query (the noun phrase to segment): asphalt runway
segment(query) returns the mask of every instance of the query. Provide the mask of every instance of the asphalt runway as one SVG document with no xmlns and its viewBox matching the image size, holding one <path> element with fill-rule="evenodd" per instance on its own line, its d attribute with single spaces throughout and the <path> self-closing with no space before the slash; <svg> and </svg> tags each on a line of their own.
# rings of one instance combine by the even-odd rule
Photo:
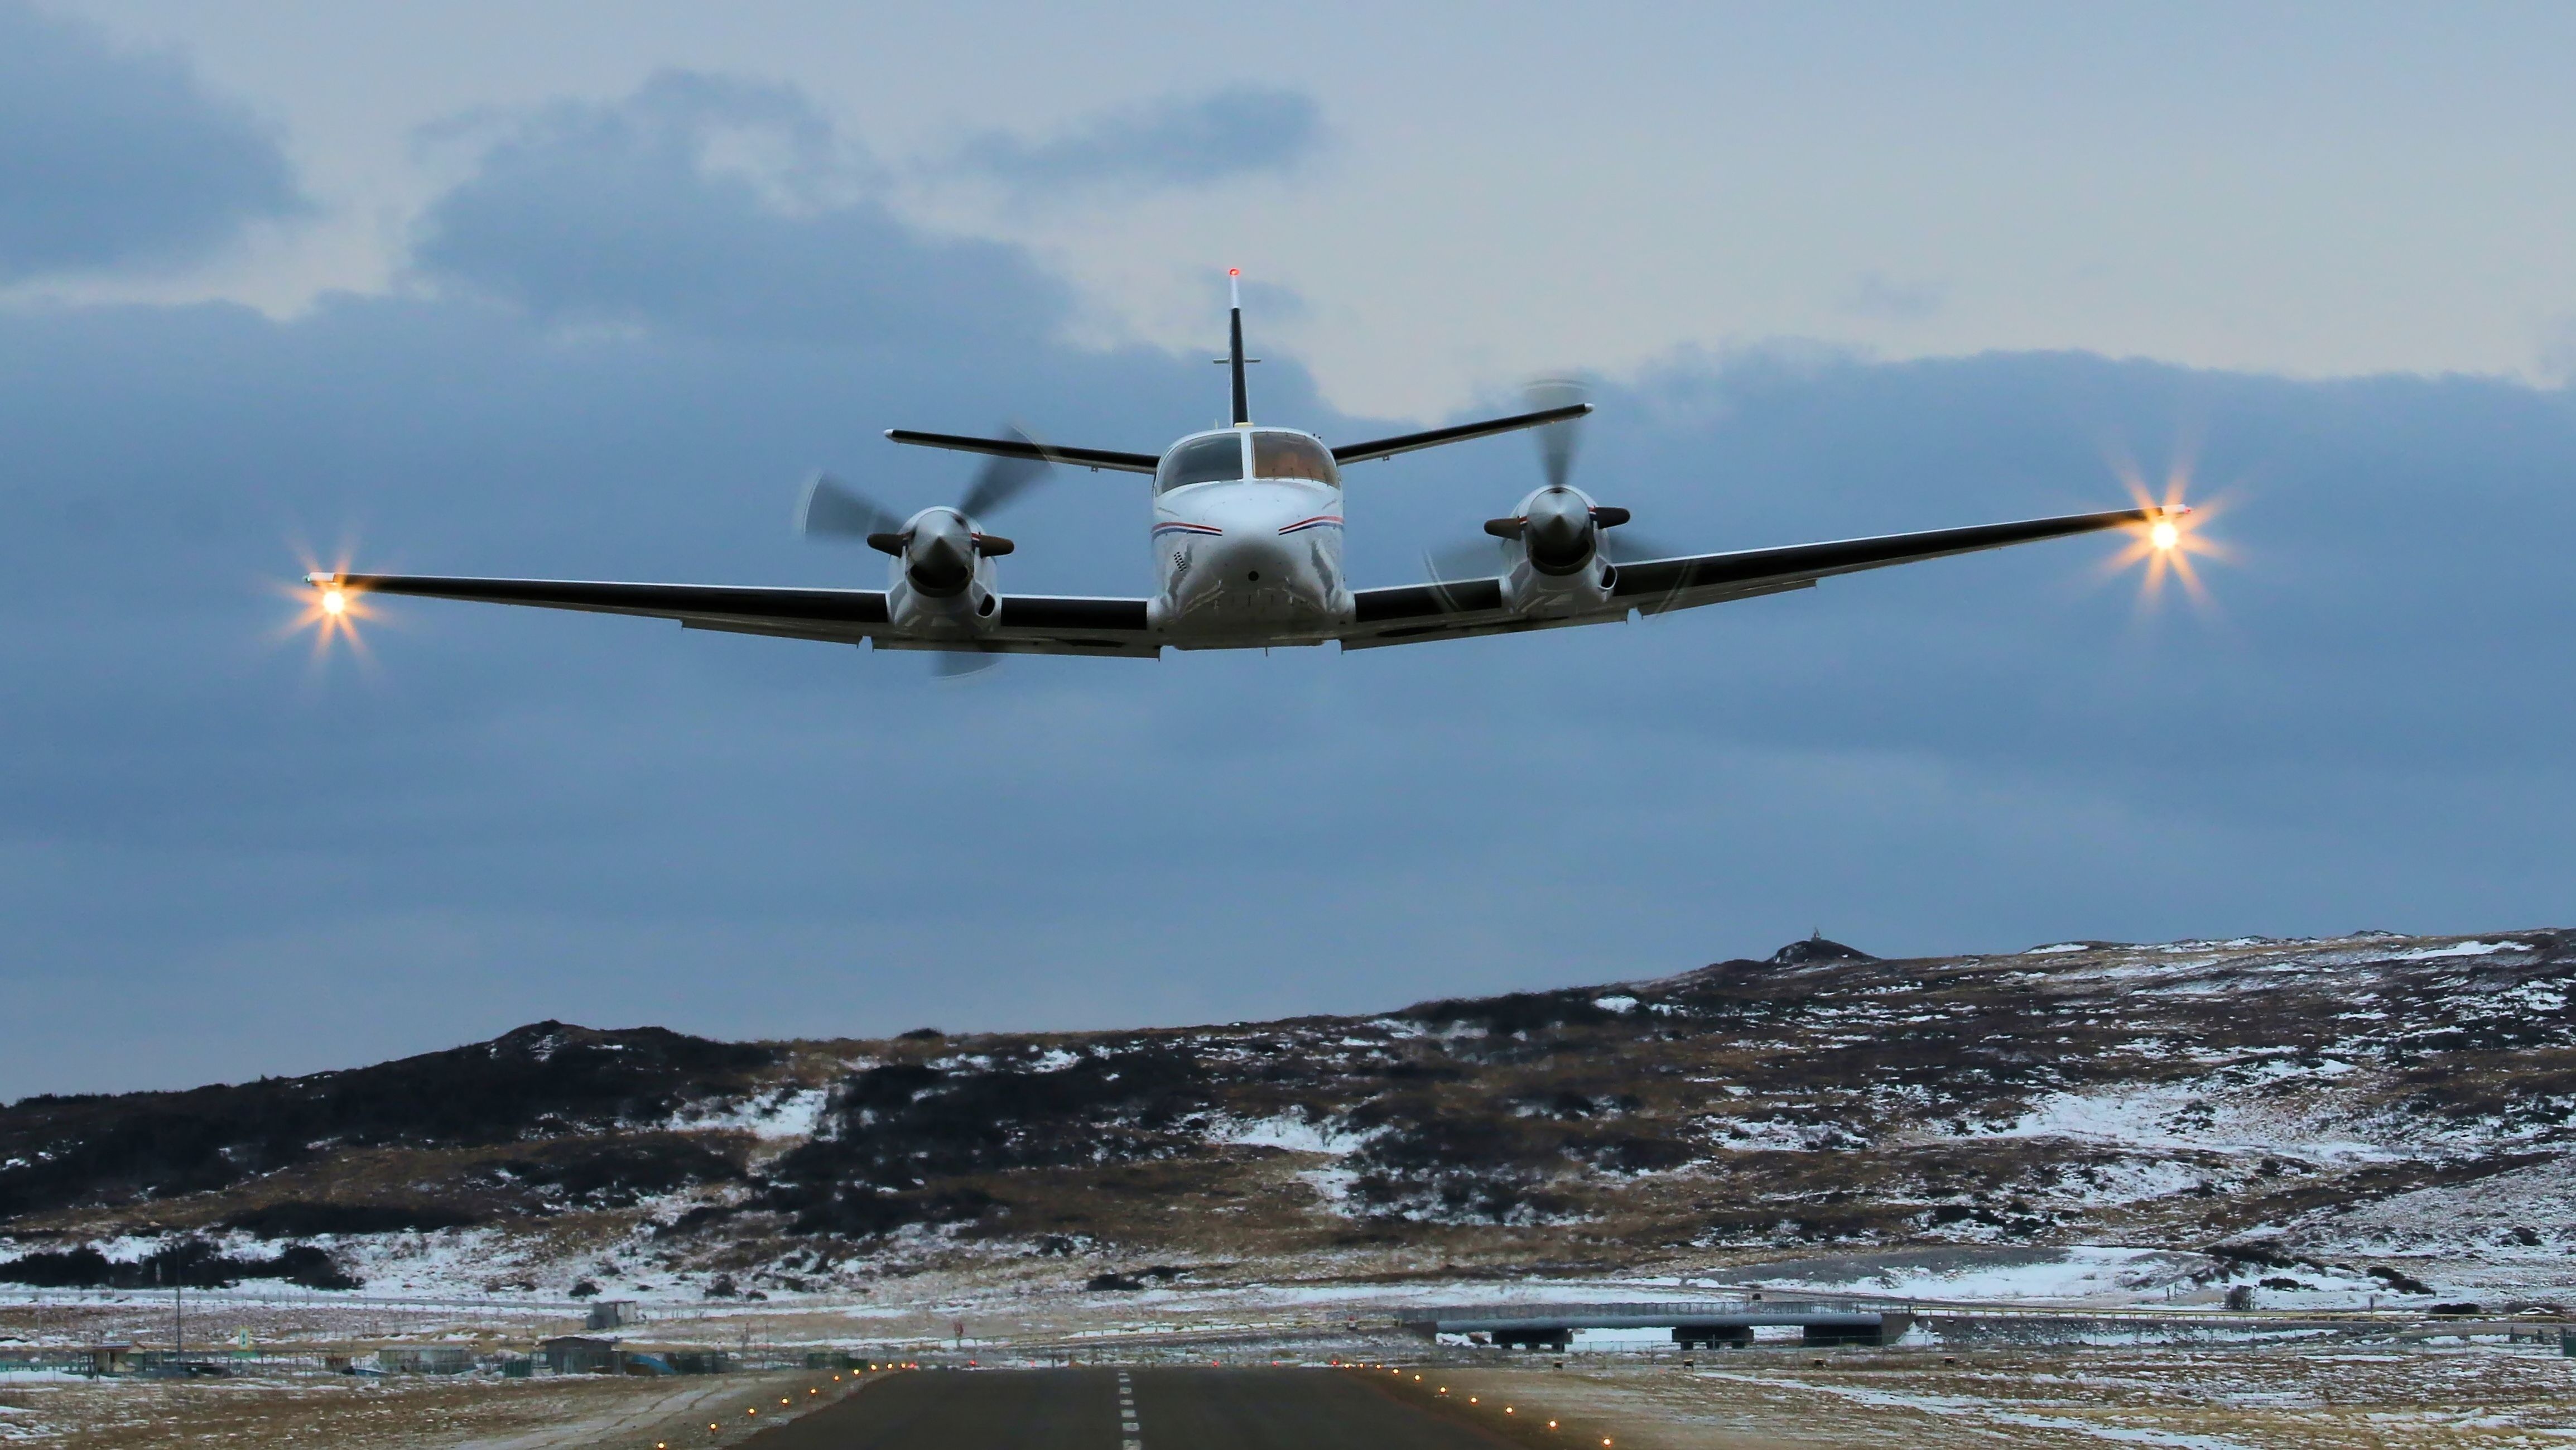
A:
<svg viewBox="0 0 2576 1450">
<path fill-rule="evenodd" d="M 1354 1371 L 1322 1369 L 1084 1369 L 909 1372 L 876 1381 L 846 1400 L 746 1441 L 746 1450 L 1187 1450 L 1501 1450 L 1512 1442 L 1400 1402 Z"/>
</svg>

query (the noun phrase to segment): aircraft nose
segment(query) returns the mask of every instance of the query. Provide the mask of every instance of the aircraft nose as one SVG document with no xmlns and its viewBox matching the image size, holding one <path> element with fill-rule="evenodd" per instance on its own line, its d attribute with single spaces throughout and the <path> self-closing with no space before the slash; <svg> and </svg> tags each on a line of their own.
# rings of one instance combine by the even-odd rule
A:
<svg viewBox="0 0 2576 1450">
<path fill-rule="evenodd" d="M 1238 573 L 1248 582 L 1261 582 L 1267 570 L 1269 577 L 1276 579 L 1291 566 L 1292 560 L 1275 535 L 1257 535 L 1231 541 L 1227 562 L 1230 571 Z"/>
<path fill-rule="evenodd" d="M 927 512 L 915 522 L 907 550 L 906 569 L 915 587 L 928 595 L 943 597 L 956 593 L 972 579 L 974 567 L 973 538 L 963 521 L 951 512 L 935 511 Z"/>
<path fill-rule="evenodd" d="M 1266 517 L 1226 529 L 1222 566 L 1230 581 L 1257 585 L 1291 578 L 1304 556 L 1295 536 L 1280 533 L 1284 521 Z"/>
</svg>

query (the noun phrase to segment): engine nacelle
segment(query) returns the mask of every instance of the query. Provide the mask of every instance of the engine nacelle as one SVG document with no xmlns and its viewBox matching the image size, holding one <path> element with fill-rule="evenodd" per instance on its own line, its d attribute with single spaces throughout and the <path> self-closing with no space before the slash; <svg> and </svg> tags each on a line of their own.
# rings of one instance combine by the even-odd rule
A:
<svg viewBox="0 0 2576 1450">
<path fill-rule="evenodd" d="M 977 634 L 998 615 L 999 600 L 993 558 L 1013 552 L 1012 540 L 978 532 L 970 519 L 952 508 L 936 507 L 918 512 L 899 533 L 870 534 L 866 542 L 894 559 L 888 594 L 889 620 L 908 629 Z"/>
<path fill-rule="evenodd" d="M 1627 509 L 1600 506 L 1578 489 L 1553 484 L 1527 495 L 1514 517 L 1488 521 L 1484 531 L 1503 540 L 1508 566 L 1501 586 L 1506 606 L 1520 613 L 1542 614 L 1594 609 L 1608 602 L 1617 572 L 1602 550 L 1602 531 L 1628 521 Z"/>
</svg>

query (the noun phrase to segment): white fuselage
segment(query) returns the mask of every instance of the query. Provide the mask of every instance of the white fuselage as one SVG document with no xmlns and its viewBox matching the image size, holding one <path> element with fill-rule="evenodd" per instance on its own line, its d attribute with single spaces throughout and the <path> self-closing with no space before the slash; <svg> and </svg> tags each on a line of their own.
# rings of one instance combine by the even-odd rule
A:
<svg viewBox="0 0 2576 1450">
<path fill-rule="evenodd" d="M 1151 534 L 1158 588 L 1148 611 L 1155 627 L 1176 648 L 1314 644 L 1333 637 L 1352 615 L 1352 602 L 1343 567 L 1343 493 L 1329 451 L 1313 436 L 1287 430 L 1246 426 L 1187 437 L 1169 449 L 1156 479 Z M 1234 445 L 1239 463 L 1228 463 L 1228 444 Z"/>
</svg>

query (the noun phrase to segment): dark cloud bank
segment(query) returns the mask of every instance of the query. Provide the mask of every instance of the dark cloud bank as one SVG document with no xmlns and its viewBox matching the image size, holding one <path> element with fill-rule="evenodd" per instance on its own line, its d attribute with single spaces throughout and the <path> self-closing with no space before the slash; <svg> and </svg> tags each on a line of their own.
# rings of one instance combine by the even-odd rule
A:
<svg viewBox="0 0 2576 1450">
<path fill-rule="evenodd" d="M 335 300 L 290 323 L 222 306 L 0 312 L 0 921 L 0 1093 L 173 1083 L 364 1061 L 548 1017 L 738 1034 L 1221 1019 L 1677 970 L 1822 928 L 1880 953 L 2014 948 L 2053 938 L 2497 927 L 2568 917 L 2575 419 L 2567 395 L 2477 379 L 2294 382 L 2063 353 L 1891 365 L 1790 355 L 1687 356 L 1602 395 L 1583 480 L 1665 538 L 1711 548 L 1974 521 L 2117 502 L 2105 456 L 2125 448 L 2156 469 L 2185 441 L 2237 563 L 2210 571 L 2216 609 L 2139 611 L 2133 581 L 2100 582 L 2093 542 L 1951 561 L 1652 623 L 1403 650 L 1018 663 L 962 686 L 933 684 L 912 658 L 586 617 L 403 602 L 368 632 L 371 665 L 283 640 L 298 538 L 388 569 L 827 583 L 879 580 L 875 558 L 800 546 L 785 521 L 801 471 L 829 464 L 903 503 L 950 497 L 969 465 L 884 445 L 883 426 L 978 429 L 1012 415 L 1061 440 L 1149 449 L 1222 408 L 1201 357 L 1076 351 L 1049 341 L 1062 289 L 1016 251 L 920 235 L 869 202 L 794 203 L 707 163 L 709 126 L 818 127 L 790 96 L 671 80 L 625 104 L 536 118 L 426 218 L 409 296 Z M 1352 546 L 1362 582 L 1394 582 L 1533 482 L 1528 450 L 1511 439 L 1356 470 Z M 1131 478 L 1070 474 L 1013 517 L 1013 586 L 1129 593 L 1145 580 L 1145 501 Z M 1255 410 L 1346 437 L 1388 422 L 1332 416 L 1290 362 L 1271 363 Z"/>
<path fill-rule="evenodd" d="M 176 57 L 118 50 L 88 29 L 45 15 L 16 0 L 0 0 L 0 284 L 48 273 L 191 261 L 233 240 L 245 223 L 294 215 L 305 206 L 276 142 L 241 107 L 208 95 Z"/>
</svg>

